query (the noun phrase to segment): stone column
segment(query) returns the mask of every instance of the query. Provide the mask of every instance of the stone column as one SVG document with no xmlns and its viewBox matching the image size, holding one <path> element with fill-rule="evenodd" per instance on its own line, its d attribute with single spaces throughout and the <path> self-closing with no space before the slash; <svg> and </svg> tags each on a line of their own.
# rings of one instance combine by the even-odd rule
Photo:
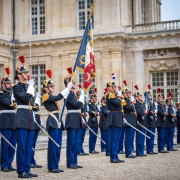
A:
<svg viewBox="0 0 180 180">
<path fill-rule="evenodd" d="M 53 74 L 52 75 L 52 79 L 55 85 L 55 92 L 53 93 L 58 94 L 60 91 L 60 77 L 61 67 L 59 54 L 53 54 L 52 53 L 51 58 L 52 66 L 51 64 L 52 69 L 51 69 Z"/>
<path fill-rule="evenodd" d="M 111 2 L 111 24 L 120 24 L 120 9 L 119 0 L 113 0 L 109 1 Z"/>
<path fill-rule="evenodd" d="M 51 38 L 55 38 L 59 37 L 60 33 L 59 28 L 60 22 L 59 24 L 60 16 L 60 2 L 56 0 L 52 0 L 52 11 L 51 9 L 52 17 L 52 25 Z"/>
<path fill-rule="evenodd" d="M 111 55 L 112 61 L 112 71 L 111 69 L 112 73 L 116 74 L 115 75 L 115 79 L 116 77 L 115 81 L 117 85 L 118 86 L 122 86 L 122 68 L 123 70 L 122 65 L 122 57 L 121 52 L 120 50 L 116 50 L 111 52 L 112 56 Z"/>
<path fill-rule="evenodd" d="M 13 61 L 13 57 L 9 57 L 8 60 L 7 68 L 8 66 L 10 69 L 10 77 L 13 83 L 14 76 L 14 72 Z"/>
<path fill-rule="evenodd" d="M 112 79 L 110 75 L 111 71 L 110 73 L 110 57 L 109 50 L 101 50 L 103 51 L 99 51 L 101 52 L 102 68 L 102 87 L 106 87 L 107 81 L 110 81 Z"/>
<path fill-rule="evenodd" d="M 145 77 L 145 69 L 144 65 L 143 52 L 141 51 L 137 51 L 139 52 L 134 52 L 134 85 L 138 85 L 139 89 L 139 91 L 142 93 L 146 90 L 145 83 L 146 85 L 145 80 L 146 80 Z"/>
</svg>

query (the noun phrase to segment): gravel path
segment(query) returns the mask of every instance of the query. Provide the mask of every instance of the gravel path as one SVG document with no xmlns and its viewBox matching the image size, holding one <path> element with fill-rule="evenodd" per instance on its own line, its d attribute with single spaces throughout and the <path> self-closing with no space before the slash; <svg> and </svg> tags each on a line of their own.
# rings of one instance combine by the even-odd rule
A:
<svg viewBox="0 0 180 180">
<path fill-rule="evenodd" d="M 174 179 L 172 180 L 180 179 L 180 144 L 173 147 L 179 150 L 175 152 L 171 152 L 167 154 L 149 155 L 146 157 L 140 157 L 133 159 L 128 159 L 123 155 L 119 155 L 119 158 L 125 160 L 125 163 L 114 164 L 110 163 L 110 158 L 104 155 L 106 154 L 101 152 L 99 154 L 80 157 L 78 157 L 78 164 L 83 166 L 83 169 L 79 169 L 75 170 L 69 169 L 66 168 L 66 148 L 62 149 L 61 156 L 61 160 L 59 165 L 61 170 L 62 169 L 66 172 L 57 174 L 48 173 L 47 166 L 47 151 L 45 150 L 40 151 L 36 151 L 36 156 L 37 164 L 43 165 L 43 168 L 39 169 L 32 169 L 31 172 L 38 174 L 39 177 L 35 179 L 47 180 L 54 179 L 71 179 L 75 180 L 88 179 L 92 180 L 97 179 L 112 179 L 110 180 L 119 179 L 135 179 L 139 180 L 144 179 L 148 180 L 149 179 L 161 179 L 166 180 Z M 0 172 L 0 179 L 17 179 L 17 174 L 14 172 L 6 173 Z M 16 167 L 14 159 L 13 166 Z M 157 148 L 155 146 L 155 152 L 157 152 Z M 100 151 L 100 148 L 95 150 Z M 85 148 L 86 152 L 89 150 Z"/>
</svg>

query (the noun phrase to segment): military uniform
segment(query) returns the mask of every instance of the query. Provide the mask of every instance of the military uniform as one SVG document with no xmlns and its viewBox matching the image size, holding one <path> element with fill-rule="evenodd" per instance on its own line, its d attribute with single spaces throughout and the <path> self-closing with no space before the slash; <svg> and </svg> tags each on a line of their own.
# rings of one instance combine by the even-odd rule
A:
<svg viewBox="0 0 180 180">
<path fill-rule="evenodd" d="M 108 130 L 107 123 L 108 112 L 108 108 L 106 104 L 102 104 L 100 107 L 101 111 L 100 112 L 100 118 L 99 125 L 101 133 L 101 138 L 104 142 L 108 141 L 108 138 L 110 139 L 108 136 L 107 138 L 107 134 L 106 131 Z M 108 150 L 107 143 L 105 144 L 101 142 L 101 151 L 106 152 L 106 154 L 109 154 Z M 107 152 L 106 150 L 107 147 Z"/>
<path fill-rule="evenodd" d="M 83 123 L 83 128 L 79 129 L 79 138 L 78 153 L 80 155 L 89 155 L 85 153 L 83 147 L 84 140 L 86 132 L 86 128 L 87 129 L 85 125 Z M 86 118 L 87 114 L 85 110 L 84 105 L 81 105 L 80 111 L 81 109 L 81 115 L 85 121 L 86 125 L 87 123 Z"/>
<path fill-rule="evenodd" d="M 118 156 L 118 138 L 120 135 L 120 131 L 122 127 L 123 129 L 123 114 L 121 100 L 117 98 L 117 96 L 115 93 L 109 92 L 106 97 L 106 103 L 109 110 L 108 117 L 107 125 L 110 130 L 111 137 L 110 140 L 110 162 L 115 163 L 124 162 L 124 161 L 119 159 Z M 116 86 L 115 83 L 116 82 L 110 81 L 107 84 L 107 88 Z"/>
<path fill-rule="evenodd" d="M 153 113 L 153 109 L 152 102 L 150 102 L 150 106 L 147 113 L 146 117 L 147 123 L 147 127 L 151 132 L 155 133 L 156 124 L 155 123 L 155 117 Z M 151 137 L 149 138 L 151 139 L 146 138 L 146 146 L 147 154 L 154 154 L 153 150 L 154 146 L 154 138 L 155 138 L 153 134 L 147 131 L 147 136 Z"/>
<path fill-rule="evenodd" d="M 35 148 L 37 140 L 40 130 L 40 129 L 36 124 L 35 127 L 35 132 L 33 140 L 33 147 L 32 147 L 33 149 L 30 161 L 31 167 L 32 168 L 37 168 L 35 167 L 39 168 L 43 166 L 41 166 L 36 164 L 35 157 L 34 159 L 35 152 Z M 32 105 L 32 106 L 35 117 L 36 122 L 41 126 L 41 121 L 40 114 L 39 105 L 35 103 L 33 104 Z"/>
<path fill-rule="evenodd" d="M 62 132 L 65 128 L 63 122 L 64 121 L 59 122 L 60 116 L 60 109 L 58 101 L 64 98 L 67 98 L 69 91 L 67 88 L 64 90 L 56 96 L 52 95 L 51 93 L 47 93 L 42 96 L 42 101 L 45 108 L 48 111 L 49 115 L 46 122 L 46 128 L 48 131 L 49 136 L 51 136 L 55 142 L 61 146 L 59 147 L 57 147 L 49 138 L 48 145 L 48 166 L 49 172 L 58 173 L 63 171 L 61 170 L 60 170 L 58 166 L 60 159 L 61 150 L 62 138 Z M 49 79 L 50 80 L 45 80 L 43 83 L 43 87 L 45 87 L 54 86 L 53 81 Z"/>
<path fill-rule="evenodd" d="M 177 126 L 178 130 L 177 133 L 177 143 L 180 144 L 180 111 L 178 108 L 176 112 L 177 118 Z M 178 103 L 177 106 L 180 106 L 180 103 Z"/>
<path fill-rule="evenodd" d="M 146 131 L 142 126 L 146 127 L 146 121 L 144 117 L 145 114 L 143 110 L 143 103 L 138 101 L 136 101 L 135 106 L 136 111 L 137 115 L 137 121 L 143 126 L 137 125 L 137 127 L 141 132 L 145 134 L 146 132 Z M 144 156 L 144 146 L 145 136 L 139 132 L 136 132 L 136 155 L 139 156 Z"/>
<path fill-rule="evenodd" d="M 2 90 L 0 93 L 0 129 L 3 136 L 15 147 L 16 145 L 17 132 L 12 130 L 14 128 L 15 112 L 14 104 L 11 100 L 11 97 L 12 95 L 10 91 Z M 1 140 L 1 170 L 8 172 L 8 168 L 10 172 L 11 169 L 12 171 L 12 164 L 14 157 L 15 151 L 2 137 Z M 11 83 L 11 82 L 10 78 L 6 78 L 3 83 Z"/>
<path fill-rule="evenodd" d="M 93 103 L 91 102 L 88 104 L 89 108 L 88 115 L 89 113 L 88 125 L 97 135 L 98 133 L 98 119 L 97 121 L 98 113 L 98 109 L 96 105 Z M 89 153 L 95 153 L 93 152 L 98 153 L 95 151 L 96 139 L 97 141 L 97 136 L 95 136 L 89 129 Z M 93 96 L 93 98 L 97 98 L 96 94 L 91 96 Z"/>
</svg>

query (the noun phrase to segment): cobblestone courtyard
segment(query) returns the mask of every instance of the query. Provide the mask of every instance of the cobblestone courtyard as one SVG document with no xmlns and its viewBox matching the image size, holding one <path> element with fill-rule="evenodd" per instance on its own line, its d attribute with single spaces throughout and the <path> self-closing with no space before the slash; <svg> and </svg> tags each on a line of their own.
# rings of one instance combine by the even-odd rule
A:
<svg viewBox="0 0 180 180">
<path fill-rule="evenodd" d="M 149 155 L 146 157 L 140 157 L 133 159 L 128 159 L 123 155 L 119 155 L 119 158 L 125 160 L 125 163 L 115 164 L 110 163 L 109 157 L 105 156 L 105 153 L 100 152 L 99 154 L 80 157 L 78 155 L 78 164 L 83 166 L 83 169 L 79 169 L 75 170 L 69 169 L 66 168 L 66 150 L 67 149 L 63 148 L 61 154 L 61 159 L 59 167 L 65 171 L 64 173 L 56 174 L 48 173 L 47 166 L 47 150 L 40 150 L 36 151 L 36 156 L 37 164 L 43 165 L 43 168 L 39 169 L 32 169 L 31 172 L 38 174 L 39 177 L 35 179 L 47 180 L 54 179 L 72 179 L 76 180 L 85 179 L 112 179 L 110 180 L 119 179 L 138 179 L 136 180 L 145 179 L 168 179 L 166 180 L 174 179 L 172 180 L 180 179 L 180 144 L 173 147 L 179 150 L 175 152 L 171 152 L 167 154 Z M 0 172 L 0 179 L 17 179 L 17 174 L 14 172 L 8 173 L 4 173 Z M 13 166 L 16 167 L 15 163 L 14 159 Z M 157 152 L 157 149 L 155 145 L 155 152 Z M 85 151 L 87 152 L 88 150 L 86 147 Z M 95 150 L 100 151 L 98 148 Z"/>
</svg>

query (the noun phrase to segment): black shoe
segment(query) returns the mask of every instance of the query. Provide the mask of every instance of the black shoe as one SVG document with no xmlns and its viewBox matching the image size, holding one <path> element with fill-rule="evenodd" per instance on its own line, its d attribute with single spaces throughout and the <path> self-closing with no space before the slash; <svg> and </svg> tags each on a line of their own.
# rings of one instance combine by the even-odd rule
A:
<svg viewBox="0 0 180 180">
<path fill-rule="evenodd" d="M 142 157 L 146 156 L 148 156 L 144 154 L 140 154 L 136 156 Z"/>
<path fill-rule="evenodd" d="M 35 168 L 37 167 L 33 164 L 30 164 L 30 168 Z"/>
<path fill-rule="evenodd" d="M 83 152 L 84 155 L 90 155 L 87 153 Z"/>
<path fill-rule="evenodd" d="M 136 153 L 136 151 L 134 150 L 132 150 L 131 153 Z"/>
<path fill-rule="evenodd" d="M 64 170 L 60 169 L 59 170 L 60 172 L 64 172 Z"/>
<path fill-rule="evenodd" d="M 84 156 L 84 153 L 80 152 L 82 153 L 77 154 L 80 156 Z"/>
<path fill-rule="evenodd" d="M 76 165 L 77 168 L 83 168 L 83 166 Z"/>
<path fill-rule="evenodd" d="M 79 168 L 75 165 L 70 165 L 72 166 L 68 166 L 68 168 L 73 169 L 77 169 Z"/>
<path fill-rule="evenodd" d="M 154 152 L 150 152 L 146 154 L 148 154 L 152 155 L 159 154 Z"/>
<path fill-rule="evenodd" d="M 131 154 L 125 158 L 135 158 L 137 157 Z"/>
<path fill-rule="evenodd" d="M 117 161 L 119 161 L 121 163 L 126 162 L 124 160 L 120 160 L 118 157 Z"/>
<path fill-rule="evenodd" d="M 118 154 L 125 154 L 125 152 L 123 151 L 119 151 Z"/>
<path fill-rule="evenodd" d="M 18 178 L 30 178 L 32 177 L 25 172 L 20 172 L 22 173 L 18 173 Z"/>
<path fill-rule="evenodd" d="M 7 168 L 12 171 L 16 171 L 16 169 L 12 167 Z"/>
<path fill-rule="evenodd" d="M 30 172 L 26 172 L 29 176 L 34 177 L 38 177 L 38 175 L 36 174 L 34 174 Z"/>
<path fill-rule="evenodd" d="M 43 166 L 35 164 L 33 165 L 37 168 L 42 168 Z"/>
<path fill-rule="evenodd" d="M 167 147 L 167 145 L 164 145 L 164 147 Z"/>
<path fill-rule="evenodd" d="M 102 150 L 100 151 L 102 152 L 106 152 L 106 150 L 104 149 Z"/>
<path fill-rule="evenodd" d="M 93 154 L 98 154 L 100 152 L 95 151 L 93 151 L 89 153 Z"/>
<path fill-rule="evenodd" d="M 120 163 L 118 160 L 114 159 L 114 160 L 109 161 L 112 163 Z"/>
<path fill-rule="evenodd" d="M 106 156 L 110 156 L 110 154 L 106 154 Z"/>
<path fill-rule="evenodd" d="M 173 143 L 173 145 L 178 145 L 175 143 Z"/>
<path fill-rule="evenodd" d="M 63 170 L 57 169 L 49 169 L 49 172 L 52 173 L 56 173 L 65 172 Z"/>
<path fill-rule="evenodd" d="M 172 149 L 174 148 L 167 150 L 169 151 L 179 151 L 176 149 Z"/>
<path fill-rule="evenodd" d="M 169 152 L 164 150 L 160 150 L 159 153 L 169 153 Z"/>
<path fill-rule="evenodd" d="M 4 172 L 11 172 L 11 170 L 7 167 L 6 167 L 1 170 Z"/>
</svg>

